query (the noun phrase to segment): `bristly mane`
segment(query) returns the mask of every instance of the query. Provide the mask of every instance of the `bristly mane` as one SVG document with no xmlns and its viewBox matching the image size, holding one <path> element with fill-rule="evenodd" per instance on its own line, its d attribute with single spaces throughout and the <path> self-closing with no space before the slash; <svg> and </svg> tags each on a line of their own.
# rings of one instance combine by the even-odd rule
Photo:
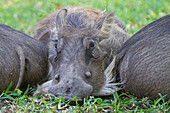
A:
<svg viewBox="0 0 170 113">
<path fill-rule="evenodd" d="M 94 25 L 93 19 L 92 21 L 91 18 L 89 18 L 83 11 L 81 12 L 76 12 L 69 14 L 64 18 L 62 24 L 61 22 L 62 26 L 69 26 L 73 28 L 74 29 L 75 28 L 81 30 L 87 29 L 91 29 Z M 60 24 L 58 23 L 56 22 L 56 24 Z"/>
<path fill-rule="evenodd" d="M 95 33 L 99 30 L 95 28 L 95 24 L 96 24 L 94 20 L 93 20 L 87 15 L 83 12 L 76 12 L 68 14 L 65 18 L 62 18 L 62 20 L 58 22 L 56 22 L 56 25 L 58 25 L 58 36 L 61 37 L 69 38 L 71 34 L 72 35 L 79 35 L 79 37 L 82 37 L 92 35 L 93 35 L 94 37 Z"/>
<path fill-rule="evenodd" d="M 87 26 L 87 22 L 86 19 L 88 18 L 87 15 L 82 14 L 84 13 L 75 13 L 71 15 L 68 15 L 67 20 L 67 24 L 68 24 L 74 28 L 83 29 L 83 28 L 87 28 L 86 24 Z"/>
</svg>

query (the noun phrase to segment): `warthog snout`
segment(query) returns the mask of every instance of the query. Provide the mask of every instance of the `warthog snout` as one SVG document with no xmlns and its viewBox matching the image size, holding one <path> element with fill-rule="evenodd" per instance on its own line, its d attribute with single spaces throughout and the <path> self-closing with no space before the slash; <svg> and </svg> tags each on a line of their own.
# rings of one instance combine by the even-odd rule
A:
<svg viewBox="0 0 170 113">
<path fill-rule="evenodd" d="M 65 47 L 62 48 L 62 52 L 59 54 L 58 55 L 56 62 L 53 60 L 55 60 L 54 56 L 51 56 L 50 61 L 52 70 L 54 70 L 51 73 L 53 77 L 52 81 L 52 85 L 50 85 L 49 90 L 48 92 L 53 94 L 57 96 L 61 96 L 61 95 L 67 99 L 74 97 L 74 95 L 78 95 L 76 96 L 80 99 L 91 95 L 94 90 L 92 89 L 96 86 L 95 85 L 97 79 L 95 79 L 96 73 L 100 73 L 101 72 L 98 72 L 102 70 L 102 65 L 100 65 L 103 61 L 107 54 L 106 52 L 96 48 L 97 44 L 93 49 L 94 52 L 94 48 L 96 49 L 94 53 L 95 55 L 94 59 L 90 58 L 89 59 L 89 55 L 87 56 L 84 54 L 89 54 L 89 51 L 87 50 L 85 51 L 84 47 L 79 44 L 78 45 L 74 44 L 77 46 L 69 47 L 70 48 Z M 75 50 L 78 54 L 74 54 L 74 52 Z M 83 39 L 88 42 L 90 40 Z M 97 75 L 100 76 L 104 75 L 101 73 L 101 75 Z M 104 78 L 101 78 L 101 80 L 104 80 Z M 74 51 L 71 51 L 72 48 Z M 94 70 L 94 68 L 96 69 L 98 70 Z M 96 87 L 100 87 L 102 86 L 98 86 Z M 78 47 L 81 46 L 81 48 Z M 80 49 L 75 49 L 78 48 Z"/>
<path fill-rule="evenodd" d="M 90 96 L 93 90 L 93 87 L 82 80 L 82 79 L 78 77 L 74 77 L 72 78 L 67 78 L 67 81 L 66 79 L 64 80 L 60 79 L 62 80 L 58 80 L 57 79 L 58 83 L 52 83 L 55 85 L 53 85 L 49 88 L 49 92 L 57 96 L 61 96 L 61 95 L 67 99 L 70 99 L 76 95 L 77 95 L 78 99 L 81 100 L 79 99 L 83 98 L 87 96 Z"/>
</svg>

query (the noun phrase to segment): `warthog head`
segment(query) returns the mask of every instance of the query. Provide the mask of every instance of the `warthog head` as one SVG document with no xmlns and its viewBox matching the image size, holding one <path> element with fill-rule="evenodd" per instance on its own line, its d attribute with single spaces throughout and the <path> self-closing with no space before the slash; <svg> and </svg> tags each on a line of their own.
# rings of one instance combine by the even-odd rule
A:
<svg viewBox="0 0 170 113">
<path fill-rule="evenodd" d="M 84 12 L 82 11 L 68 13 L 67 9 L 61 9 L 57 14 L 55 24 L 56 26 L 51 29 L 50 36 L 48 40 L 49 44 L 48 43 L 49 49 L 49 73 L 51 77 L 51 80 L 45 83 L 38 88 L 35 94 L 44 92 L 47 93 L 51 93 L 57 96 L 62 96 L 68 99 L 74 97 L 75 94 L 80 99 L 86 97 L 90 95 L 98 96 L 111 95 L 110 86 L 114 84 L 111 83 L 113 81 L 112 76 L 109 77 L 104 73 L 105 61 L 107 54 L 106 50 L 99 44 L 103 40 L 108 38 L 110 33 L 111 28 L 113 24 L 114 19 L 114 13 L 110 12 L 106 14 L 101 18 L 95 21 Z M 111 91 L 115 91 L 114 87 L 112 87 Z"/>
</svg>

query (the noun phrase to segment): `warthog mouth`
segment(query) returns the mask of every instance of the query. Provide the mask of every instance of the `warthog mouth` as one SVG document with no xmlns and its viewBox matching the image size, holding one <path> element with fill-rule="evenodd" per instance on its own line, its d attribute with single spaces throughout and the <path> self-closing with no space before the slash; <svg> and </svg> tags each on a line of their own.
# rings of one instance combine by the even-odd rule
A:
<svg viewBox="0 0 170 113">
<path fill-rule="evenodd" d="M 83 101 L 84 98 L 86 98 L 86 97 L 82 97 L 76 94 L 70 94 L 56 93 L 57 94 L 51 93 L 54 95 L 58 98 L 63 97 L 65 100 L 70 101 L 76 102 L 77 101 L 78 102 Z M 49 93 L 50 93 L 50 92 L 49 91 Z"/>
<path fill-rule="evenodd" d="M 64 100 L 69 100 L 74 102 L 77 101 L 78 102 L 84 100 L 82 98 L 75 96 L 73 97 L 68 95 L 64 95 L 60 94 L 62 95 L 56 97 L 60 98 L 58 97 L 64 97 L 66 99 Z M 58 95 L 59 95 L 59 94 L 58 93 Z"/>
</svg>

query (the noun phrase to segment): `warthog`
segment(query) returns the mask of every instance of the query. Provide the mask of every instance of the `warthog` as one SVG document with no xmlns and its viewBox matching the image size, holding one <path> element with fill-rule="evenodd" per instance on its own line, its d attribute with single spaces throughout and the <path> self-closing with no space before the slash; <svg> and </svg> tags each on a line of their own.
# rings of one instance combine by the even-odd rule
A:
<svg viewBox="0 0 170 113">
<path fill-rule="evenodd" d="M 32 38 L 27 35 L 8 26 L 1 24 L 0 25 L 0 92 L 1 92 L 7 88 L 12 81 L 12 85 L 10 90 L 13 90 L 19 88 L 23 89 L 27 87 L 28 84 L 33 85 L 35 85 L 39 83 L 44 82 L 43 80 L 48 74 L 48 51 L 44 44 L 39 41 Z"/>
<path fill-rule="evenodd" d="M 142 29 L 134 35 L 127 41 L 125 43 L 119 51 L 117 56 L 116 61 L 115 73 L 120 77 L 126 91 L 138 97 L 145 97 L 145 96 L 149 97 L 153 99 L 160 97 L 157 93 L 161 93 L 163 95 L 169 94 L 164 98 L 169 99 L 170 99 L 170 15 L 161 18 L 151 23 Z"/>
<path fill-rule="evenodd" d="M 116 17 L 114 15 L 113 11 L 108 13 L 104 13 L 100 11 L 95 11 L 91 9 L 86 8 L 74 7 L 69 7 L 57 11 L 46 18 L 40 23 L 38 27 L 34 37 L 37 38 L 43 42 L 48 45 L 49 51 L 49 72 L 51 79 L 47 82 L 39 86 L 35 94 L 36 95 L 40 93 L 51 93 L 57 96 L 61 95 L 67 99 L 72 98 L 75 94 L 80 99 L 92 95 L 97 96 L 112 95 L 112 91 L 120 89 L 116 85 L 116 77 L 113 77 L 112 71 L 108 71 L 112 69 L 107 69 L 106 68 L 111 60 L 112 60 L 116 50 L 121 47 L 121 46 L 129 37 L 126 32 L 123 23 Z M 103 71 L 106 69 L 107 71 Z"/>
</svg>

